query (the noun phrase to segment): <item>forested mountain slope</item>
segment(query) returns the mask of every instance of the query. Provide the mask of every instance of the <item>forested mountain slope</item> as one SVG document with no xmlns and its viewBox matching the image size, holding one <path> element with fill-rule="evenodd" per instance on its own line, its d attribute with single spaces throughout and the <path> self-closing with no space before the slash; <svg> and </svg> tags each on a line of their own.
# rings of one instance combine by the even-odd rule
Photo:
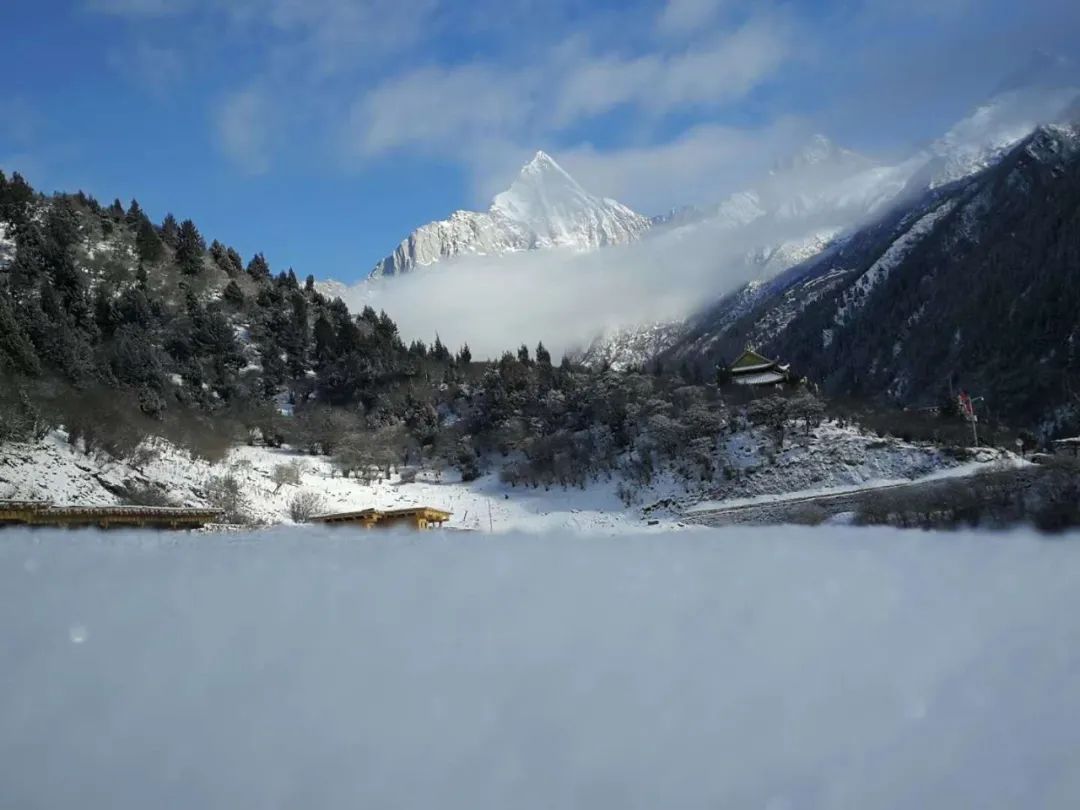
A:
<svg viewBox="0 0 1080 810">
<path fill-rule="evenodd" d="M 1080 384 L 1080 128 L 1074 125 L 1039 128 L 994 166 L 970 178 L 934 190 L 858 232 L 815 259 L 791 269 L 773 281 L 739 290 L 693 320 L 687 334 L 661 362 L 691 362 L 705 368 L 728 360 L 749 343 L 783 359 L 832 394 L 881 398 L 904 404 L 932 404 L 959 387 L 986 398 L 986 408 L 1015 422 L 1051 428 L 1075 422 Z"/>
<path fill-rule="evenodd" d="M 430 347 L 418 341 L 405 346 L 391 317 L 368 308 L 354 316 L 339 299 L 329 300 L 315 289 L 314 278 L 300 284 L 291 270 L 274 275 L 261 254 L 244 263 L 235 251 L 215 241 L 207 249 L 195 223 L 169 216 L 158 226 L 136 204 L 103 206 L 84 194 L 40 196 L 20 177 L 0 178 L 0 219 L 11 242 L 0 275 L 0 442 L 32 440 L 63 424 L 70 444 L 130 458 L 148 436 L 162 436 L 204 455 L 222 457 L 231 445 L 250 439 L 330 455 L 344 475 L 431 461 L 456 467 L 467 480 L 494 465 L 509 483 L 581 485 L 597 475 L 617 473 L 636 484 L 670 473 L 700 483 L 722 474 L 721 439 L 746 421 L 715 387 L 674 375 L 600 373 L 553 360 L 543 345 L 504 353 L 496 362 L 475 362 L 467 346 L 452 354 L 437 337 Z M 783 413 L 799 414 L 807 424 L 820 422 L 824 407 L 808 395 Z"/>
</svg>

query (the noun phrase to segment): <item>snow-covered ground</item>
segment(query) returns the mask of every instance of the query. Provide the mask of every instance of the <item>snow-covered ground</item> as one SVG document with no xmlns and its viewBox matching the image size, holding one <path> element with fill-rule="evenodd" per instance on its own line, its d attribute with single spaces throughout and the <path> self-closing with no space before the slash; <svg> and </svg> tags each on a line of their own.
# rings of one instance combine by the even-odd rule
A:
<svg viewBox="0 0 1080 810">
<path fill-rule="evenodd" d="M 987 449 L 974 461 L 963 465 L 934 447 L 869 436 L 854 427 L 827 422 L 809 431 L 789 430 L 780 449 L 769 431 L 750 427 L 730 434 L 719 443 L 717 466 L 723 472 L 718 483 L 701 493 L 665 474 L 640 491 L 635 506 L 628 508 L 617 495 L 617 480 L 597 479 L 583 489 L 509 487 L 493 472 L 467 484 L 453 471 L 421 471 L 415 482 L 403 483 L 398 476 L 368 484 L 341 476 L 328 458 L 296 453 L 287 449 L 238 446 L 218 465 L 194 458 L 163 441 L 152 441 L 134 462 L 89 456 L 68 445 L 64 432 L 56 431 L 39 443 L 0 445 L 0 498 L 49 500 L 55 503 L 92 505 L 118 503 L 131 486 L 155 486 L 180 505 L 206 506 L 206 485 L 215 477 L 230 475 L 240 482 L 251 518 L 263 524 L 289 523 L 289 503 L 300 491 L 319 494 L 328 512 L 424 505 L 452 511 L 451 528 L 485 531 L 550 531 L 564 528 L 586 533 L 615 534 L 642 530 L 659 531 L 682 528 L 679 512 L 718 508 L 782 498 L 849 491 L 946 474 L 972 474 L 987 466 L 1020 463 L 1009 454 Z M 302 470 L 300 485 L 273 483 L 275 467 L 296 463 Z M 676 509 L 641 509 L 660 502 L 676 505 Z"/>
<path fill-rule="evenodd" d="M 711 501 L 741 501 L 746 502 L 788 494 L 850 490 L 924 478 L 962 465 L 959 460 L 938 447 L 868 434 L 853 426 L 826 421 L 807 432 L 800 427 L 788 428 L 781 446 L 777 446 L 775 436 L 769 430 L 756 428 L 735 431 L 723 440 L 719 458 L 724 471 L 723 482 L 716 487 Z M 987 448 L 979 452 L 974 465 L 966 468 L 970 473 L 990 463 L 1013 463 L 1015 455 Z"/>
<path fill-rule="evenodd" d="M 423 505 L 452 511 L 448 527 L 484 531 L 546 531 L 564 528 L 584 533 L 605 533 L 682 528 L 677 518 L 660 515 L 643 516 L 640 508 L 629 509 L 617 498 L 615 481 L 597 480 L 584 489 L 530 489 L 502 484 L 494 473 L 465 484 L 455 472 L 421 472 L 414 483 L 402 483 L 398 475 L 369 484 L 339 475 L 328 458 L 295 453 L 285 449 L 242 446 L 233 449 L 224 461 L 213 465 L 192 457 L 163 441 L 152 442 L 150 457 L 135 463 L 88 456 L 69 445 L 59 430 L 37 444 L 13 444 L 0 447 L 0 499 L 38 499 L 61 503 L 87 505 L 119 503 L 124 486 L 158 484 L 180 505 L 204 506 L 207 483 L 216 476 L 233 475 L 240 483 L 252 518 L 266 524 L 289 523 L 288 503 L 301 490 L 322 496 L 327 512 Z M 303 468 L 300 485 L 275 486 L 272 476 L 276 466 L 297 463 Z M 647 500 L 654 501 L 683 493 L 682 488 L 667 479 L 646 490 Z"/>
<path fill-rule="evenodd" d="M 972 476 L 988 470 L 1010 470 L 1029 466 L 1033 464 L 1014 455 L 987 449 L 982 455 L 981 459 L 951 467 L 944 468 L 915 478 L 891 478 L 868 479 L 855 484 L 790 491 L 777 494 L 768 494 L 721 500 L 699 500 L 684 508 L 683 513 L 691 513 L 786 501 L 888 488 L 906 484 Z"/>
<path fill-rule="evenodd" d="M 906 533 L 891 529 L 785 528 L 583 539 L 566 534 L 534 535 L 347 533 L 289 527 L 256 535 L 137 535 L 10 530 L 0 541 L 0 792 L 5 807 L 310 808 L 620 808 L 857 808 L 861 810 L 1067 808 L 1080 806 L 1080 541 L 1039 539 L 1032 534 Z"/>
</svg>

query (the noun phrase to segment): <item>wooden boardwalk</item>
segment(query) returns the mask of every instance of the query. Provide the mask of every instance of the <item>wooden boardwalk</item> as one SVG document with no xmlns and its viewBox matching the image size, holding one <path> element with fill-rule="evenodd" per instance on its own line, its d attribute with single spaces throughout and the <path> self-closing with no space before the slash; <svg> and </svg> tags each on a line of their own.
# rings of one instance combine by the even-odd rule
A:
<svg viewBox="0 0 1080 810">
<path fill-rule="evenodd" d="M 219 510 L 202 508 L 131 506 L 92 506 L 58 505 L 42 501 L 0 501 L 0 527 L 7 525 L 50 527 L 96 527 L 104 529 L 119 528 L 195 529 L 219 520 L 221 514 Z"/>
</svg>

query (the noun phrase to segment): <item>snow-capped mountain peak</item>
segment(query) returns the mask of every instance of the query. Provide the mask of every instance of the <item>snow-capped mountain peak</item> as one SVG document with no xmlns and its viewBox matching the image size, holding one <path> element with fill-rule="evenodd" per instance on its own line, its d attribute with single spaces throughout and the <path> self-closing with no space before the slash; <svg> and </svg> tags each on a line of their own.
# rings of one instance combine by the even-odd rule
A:
<svg viewBox="0 0 1080 810">
<path fill-rule="evenodd" d="M 591 195 L 545 152 L 539 151 L 522 168 L 509 189 L 497 195 L 487 212 L 456 211 L 449 219 L 431 223 L 416 230 L 390 255 L 377 264 L 371 274 L 373 278 L 395 275 L 460 255 L 496 255 L 518 251 L 558 247 L 586 250 L 634 241 L 651 225 L 650 220 L 616 201 Z"/>
<path fill-rule="evenodd" d="M 593 204 L 594 200 L 581 186 L 546 153 L 539 151 L 533 159 L 522 168 L 518 176 L 508 190 L 496 195 L 491 208 L 517 221 L 529 223 L 551 217 L 555 209 L 585 208 Z"/>
<path fill-rule="evenodd" d="M 570 176 L 549 154 L 542 150 L 538 150 L 532 159 L 522 167 L 520 174 L 521 178 L 549 175 L 557 175 L 577 185 Z"/>
</svg>

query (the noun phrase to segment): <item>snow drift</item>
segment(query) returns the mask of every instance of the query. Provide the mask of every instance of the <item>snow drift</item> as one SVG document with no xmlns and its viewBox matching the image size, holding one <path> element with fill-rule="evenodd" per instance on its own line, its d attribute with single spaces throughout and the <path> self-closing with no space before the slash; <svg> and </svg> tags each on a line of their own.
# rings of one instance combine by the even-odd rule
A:
<svg viewBox="0 0 1080 810">
<path fill-rule="evenodd" d="M 736 530 L 616 539 L 287 532 L 239 537 L 5 532 L 0 550 L 0 786 L 8 807 L 137 807 L 658 808 L 957 808 L 1072 807 L 1080 800 L 1080 686 L 1080 544 L 1025 535 L 907 534 L 889 530 Z"/>
</svg>

